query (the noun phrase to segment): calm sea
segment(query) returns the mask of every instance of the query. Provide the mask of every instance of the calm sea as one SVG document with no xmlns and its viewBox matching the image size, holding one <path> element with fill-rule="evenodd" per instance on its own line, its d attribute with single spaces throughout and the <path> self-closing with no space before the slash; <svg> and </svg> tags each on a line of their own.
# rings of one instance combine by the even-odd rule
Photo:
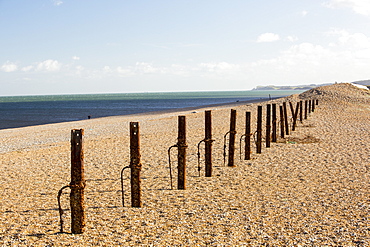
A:
<svg viewBox="0 0 370 247">
<path fill-rule="evenodd" d="M 217 104 L 221 104 L 260 99 L 267 99 L 270 97 L 281 97 L 302 92 L 297 90 L 291 91 L 261 91 L 254 90 L 250 91 L 189 92 L 145 93 L 98 94 L 68 95 L 25 96 L 12 96 L 0 97 L 0 129 L 14 128 L 60 122 L 75 121 L 86 119 L 90 116 L 94 118 L 119 115 L 123 115 L 161 111 Z"/>
</svg>

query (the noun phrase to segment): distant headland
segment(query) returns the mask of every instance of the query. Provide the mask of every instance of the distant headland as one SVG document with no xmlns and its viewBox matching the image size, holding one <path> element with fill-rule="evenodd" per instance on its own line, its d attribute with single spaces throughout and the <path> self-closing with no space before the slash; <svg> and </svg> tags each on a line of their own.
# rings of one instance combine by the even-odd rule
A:
<svg viewBox="0 0 370 247">
<path fill-rule="evenodd" d="M 326 86 L 335 83 L 325 83 L 323 84 L 312 84 L 306 85 L 288 86 L 276 86 L 272 85 L 264 86 L 256 86 L 258 87 L 251 89 L 254 90 L 308 90 L 321 86 Z M 369 89 L 370 87 L 370 80 L 361 80 L 363 81 L 359 81 L 351 82 L 352 83 L 367 86 Z"/>
</svg>

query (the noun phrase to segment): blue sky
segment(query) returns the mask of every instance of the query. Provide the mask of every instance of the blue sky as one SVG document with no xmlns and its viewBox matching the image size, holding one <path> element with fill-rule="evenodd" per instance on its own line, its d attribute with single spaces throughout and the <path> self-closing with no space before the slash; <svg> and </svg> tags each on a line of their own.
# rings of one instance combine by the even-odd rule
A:
<svg viewBox="0 0 370 247">
<path fill-rule="evenodd" d="M 0 95 L 68 94 L 73 93 L 99 93 L 228 90 L 248 90 L 260 85 L 296 85 L 333 82 L 346 82 L 370 79 L 370 1 L 366 0 L 180 0 L 45 0 L 0 0 Z"/>
</svg>

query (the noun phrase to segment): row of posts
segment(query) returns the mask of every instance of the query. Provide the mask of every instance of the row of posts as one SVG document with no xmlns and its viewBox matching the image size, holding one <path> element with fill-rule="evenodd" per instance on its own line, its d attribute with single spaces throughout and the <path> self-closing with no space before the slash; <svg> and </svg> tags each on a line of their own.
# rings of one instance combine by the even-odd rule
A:
<svg viewBox="0 0 370 247">
<path fill-rule="evenodd" d="M 85 182 L 84 171 L 83 137 L 84 129 L 73 129 L 71 132 L 71 183 L 61 188 L 58 193 L 58 201 L 60 217 L 60 231 L 64 233 L 62 216 L 64 211 L 61 208 L 60 199 L 62 192 L 65 188 L 70 188 L 71 226 L 72 233 L 77 234 L 84 232 L 86 218 L 85 214 L 84 195 Z M 130 168 L 131 172 L 131 207 L 142 207 L 141 194 L 141 181 L 140 174 L 142 166 L 140 160 L 140 135 L 138 122 L 130 122 L 130 165 L 123 168 L 121 172 L 122 196 L 122 203 L 124 207 L 123 174 L 125 169 Z M 169 157 L 171 188 L 172 190 L 172 179 L 170 153 L 171 148 L 177 147 L 178 151 L 177 159 L 178 167 L 178 189 L 182 190 L 186 189 L 186 120 L 185 116 L 178 116 L 178 135 L 177 144 L 169 148 Z M 212 177 L 212 134 L 212 122 L 211 111 L 205 111 L 205 138 L 198 143 L 198 169 L 200 177 L 200 171 L 199 156 L 200 158 L 199 146 L 203 141 L 205 144 L 205 177 Z M 271 143 L 277 141 L 277 104 L 267 104 L 266 111 L 266 148 L 270 147 Z M 230 130 L 224 135 L 224 164 L 226 160 L 226 141 L 228 135 L 228 166 L 233 167 L 234 165 L 236 130 L 236 110 L 231 109 L 230 122 Z M 305 108 L 303 112 L 303 101 L 297 102 L 295 110 L 293 104 L 289 102 L 292 114 L 292 132 L 296 127 L 296 123 L 299 112 L 301 124 L 303 119 L 307 119 L 307 114 L 315 111 L 315 105 L 318 105 L 318 100 L 308 100 L 304 101 Z M 241 142 L 244 137 L 245 148 L 244 151 L 244 160 L 251 160 L 251 113 L 247 111 L 245 121 L 246 121 L 245 132 L 240 139 Z M 289 135 L 289 125 L 287 111 L 287 105 L 285 101 L 282 106 L 279 106 L 280 116 L 280 137 L 284 138 L 285 135 Z M 258 106 L 257 113 L 256 148 L 256 153 L 260 154 L 262 150 L 262 106 Z"/>
</svg>

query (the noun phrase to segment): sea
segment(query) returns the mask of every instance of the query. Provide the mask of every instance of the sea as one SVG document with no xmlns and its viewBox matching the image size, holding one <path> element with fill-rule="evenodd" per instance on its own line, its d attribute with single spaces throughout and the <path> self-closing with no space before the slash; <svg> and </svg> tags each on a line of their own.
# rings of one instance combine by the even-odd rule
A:
<svg viewBox="0 0 370 247">
<path fill-rule="evenodd" d="M 298 90 L 250 90 L 248 91 L 218 91 L 196 92 L 171 92 L 129 93 L 95 94 L 49 95 L 25 96 L 6 96 L 0 97 L 0 129 L 5 129 L 64 122 L 84 120 L 90 118 L 97 118 L 111 116 L 178 110 L 185 108 L 194 108 L 212 105 L 224 104 L 254 100 L 264 100 L 281 97 L 303 92 Z"/>
</svg>

